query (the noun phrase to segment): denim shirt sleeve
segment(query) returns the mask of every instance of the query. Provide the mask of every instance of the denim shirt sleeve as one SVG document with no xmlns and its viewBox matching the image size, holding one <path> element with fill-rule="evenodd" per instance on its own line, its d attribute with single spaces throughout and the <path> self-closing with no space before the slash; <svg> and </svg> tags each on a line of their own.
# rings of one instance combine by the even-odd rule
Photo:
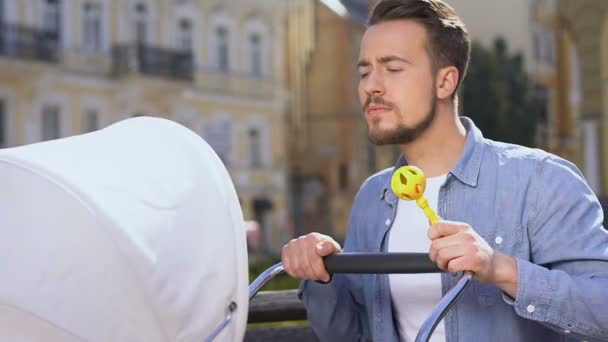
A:
<svg viewBox="0 0 608 342">
<path fill-rule="evenodd" d="M 302 281 L 299 289 L 298 296 L 306 308 L 308 319 L 313 330 L 320 341 L 371 341 L 365 305 L 356 300 L 356 298 L 363 298 L 362 290 L 355 285 L 349 275 L 343 274 L 334 274 L 331 281 L 326 284 L 310 281 Z M 355 216 L 360 211 L 355 209 L 363 202 L 361 191 L 357 194 L 349 220 L 349 227 L 343 251 L 350 252 L 359 250 L 358 243 L 357 222 L 359 221 Z"/>
<path fill-rule="evenodd" d="M 516 299 L 509 301 L 519 316 L 539 322 L 552 329 L 571 336 L 582 336 L 608 339 L 608 243 L 608 233 L 602 226 L 603 216 L 602 209 L 596 197 L 574 165 L 560 158 L 552 156 L 544 159 L 537 170 L 533 193 L 528 231 L 530 243 L 530 261 L 517 258 L 518 272 L 518 283 Z"/>
</svg>

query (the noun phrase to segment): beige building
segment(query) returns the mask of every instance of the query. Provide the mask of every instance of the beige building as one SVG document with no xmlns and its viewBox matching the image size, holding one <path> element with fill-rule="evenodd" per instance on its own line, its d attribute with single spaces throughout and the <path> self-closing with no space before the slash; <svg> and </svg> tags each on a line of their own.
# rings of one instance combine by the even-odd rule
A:
<svg viewBox="0 0 608 342">
<path fill-rule="evenodd" d="M 376 171 L 392 165 L 398 156 L 398 151 L 390 148 L 376 148 L 367 143 L 365 126 L 358 103 L 356 90 L 357 78 L 354 66 L 357 59 L 360 38 L 365 29 L 366 5 L 373 6 L 378 0 L 331 1 L 293 0 L 288 28 L 289 84 L 293 92 L 294 107 L 289 116 L 291 194 L 295 220 L 300 234 L 309 231 L 325 231 L 339 238 L 344 234 L 353 197 L 363 180 Z M 605 12 L 608 1 L 600 0 L 583 2 L 570 0 L 488 0 L 482 1 L 460 0 L 445 0 L 454 7 L 466 23 L 473 39 L 489 47 L 497 37 L 505 38 L 511 52 L 523 54 L 525 68 L 534 82 L 534 91 L 543 99 L 544 106 L 537 135 L 538 146 L 576 162 L 592 187 L 600 197 L 608 194 L 608 157 L 604 151 L 608 151 L 608 100 L 607 96 L 608 26 Z"/>
<path fill-rule="evenodd" d="M 246 219 L 261 221 L 267 244 L 277 246 L 287 219 L 287 162 L 284 124 L 289 96 L 286 90 L 285 55 L 285 2 L 280 0 L 50 0 L 28 1 L 0 0 L 0 19 L 3 26 L 0 32 L 0 146 L 9 147 L 79 134 L 99 129 L 120 120 L 139 115 L 160 116 L 179 122 L 202 136 L 215 150 L 226 164 L 239 193 Z"/>
<path fill-rule="evenodd" d="M 467 26 L 472 38 L 489 47 L 497 36 L 505 38 L 512 52 L 520 52 L 524 57 L 525 67 L 535 83 L 535 92 L 543 100 L 544 105 L 537 137 L 538 146 L 571 160 L 581 169 L 592 188 L 601 196 L 608 194 L 608 162 L 601 152 L 601 140 L 605 146 L 608 132 L 599 128 L 603 123 L 600 107 L 602 82 L 597 79 L 601 74 L 600 58 L 601 45 L 599 41 L 592 44 L 590 40 L 599 38 L 605 1 L 539 0 L 489 0 L 483 1 L 445 0 L 454 7 Z M 580 51 L 580 44 L 584 44 L 584 51 Z M 593 11 L 593 22 L 588 21 Z"/>
<path fill-rule="evenodd" d="M 289 116 L 289 156 L 291 193 L 296 235 L 314 231 L 326 232 L 339 239 L 344 237 L 354 196 L 365 179 L 380 170 L 393 165 L 398 155 L 389 147 L 377 148 L 368 142 L 366 125 L 358 97 L 357 89 L 359 76 L 355 67 L 358 60 L 360 39 L 364 33 L 368 7 L 368 0 L 291 0 L 292 8 L 288 22 L 289 46 L 288 80 L 293 94 L 293 109 Z"/>
<path fill-rule="evenodd" d="M 603 0 L 572 1 L 560 0 L 558 3 L 560 23 L 560 36 L 563 43 L 562 50 L 569 53 L 570 59 L 563 64 L 570 69 L 563 75 L 574 75 L 570 79 L 566 79 L 574 91 L 570 97 L 575 105 L 572 114 L 568 119 L 577 123 L 576 127 L 580 128 L 580 146 L 579 151 L 581 164 L 590 183 L 596 192 L 603 196 L 608 196 L 608 2 Z"/>
<path fill-rule="evenodd" d="M 487 44 L 497 35 L 503 35 L 512 47 L 522 52 L 526 61 L 526 68 L 535 82 L 536 92 L 546 101 L 538 138 L 538 146 L 573 161 L 582 171 L 593 190 L 601 197 L 608 196 L 608 105 L 608 52 L 608 2 L 601 0 L 582 1 L 564 0 L 541 0 L 485 1 L 481 3 L 461 0 L 446 0 L 453 5 L 466 22 L 473 37 Z"/>
<path fill-rule="evenodd" d="M 535 49 L 541 45 L 534 40 L 544 39 L 543 45 L 551 44 L 551 33 L 542 30 L 534 19 L 534 3 L 539 1 L 525 0 L 511 0 L 507 1 L 499 0 L 472 1 L 467 0 L 443 0 L 453 7 L 464 22 L 468 29 L 472 39 L 481 43 L 486 46 L 491 46 L 498 36 L 505 38 L 511 51 L 520 51 L 524 57 L 524 65 L 529 72 L 535 72 L 539 69 L 545 67 L 543 62 L 535 56 Z M 549 0 L 549 6 L 555 8 L 555 1 Z"/>
</svg>

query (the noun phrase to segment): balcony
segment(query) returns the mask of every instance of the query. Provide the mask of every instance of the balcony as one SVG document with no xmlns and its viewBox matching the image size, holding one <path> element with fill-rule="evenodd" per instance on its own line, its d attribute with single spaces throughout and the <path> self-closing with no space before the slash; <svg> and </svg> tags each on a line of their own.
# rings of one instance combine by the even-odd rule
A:
<svg viewBox="0 0 608 342">
<path fill-rule="evenodd" d="M 193 86 L 208 91 L 221 94 L 262 98 L 269 98 L 274 95 L 275 85 L 274 81 L 270 78 L 255 77 L 242 73 L 227 72 L 207 67 L 195 67 L 193 53 L 173 49 L 134 44 L 115 45 L 112 51 L 112 70 L 111 74 L 115 77 L 121 77 L 127 75 L 138 74 L 146 76 L 193 82 Z"/>
<path fill-rule="evenodd" d="M 132 44 L 128 45 L 118 45 L 113 48 L 112 55 L 112 74 L 117 77 L 133 73 L 138 73 L 149 76 L 166 78 L 178 80 L 191 81 L 194 79 L 193 57 L 192 53 L 172 49 L 155 47 L 139 44 Z"/>
<path fill-rule="evenodd" d="M 58 32 L 46 31 L 41 29 L 8 23 L 0 23 L 0 56 L 23 60 L 31 60 L 45 62 L 54 63 L 59 61 L 59 36 Z"/>
</svg>

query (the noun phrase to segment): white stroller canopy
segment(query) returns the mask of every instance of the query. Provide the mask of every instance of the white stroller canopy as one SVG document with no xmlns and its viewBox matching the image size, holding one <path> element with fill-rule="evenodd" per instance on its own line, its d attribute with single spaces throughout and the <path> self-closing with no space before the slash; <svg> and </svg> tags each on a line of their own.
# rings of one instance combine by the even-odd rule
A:
<svg viewBox="0 0 608 342">
<path fill-rule="evenodd" d="M 209 146 L 193 132 L 169 120 L 150 118 L 136 118 L 126 120 L 94 133 L 0 151 L 0 341 L 203 341 L 225 318 L 229 304 L 235 302 L 237 307 L 230 324 L 218 337 L 216 341 L 239 341 L 243 339 L 247 316 L 247 257 L 243 218 L 234 187 L 222 163 Z"/>
</svg>

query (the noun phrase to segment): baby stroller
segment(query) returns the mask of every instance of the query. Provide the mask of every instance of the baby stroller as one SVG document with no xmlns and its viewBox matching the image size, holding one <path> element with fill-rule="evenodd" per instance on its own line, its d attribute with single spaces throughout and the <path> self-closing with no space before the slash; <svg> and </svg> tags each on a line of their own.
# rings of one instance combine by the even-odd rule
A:
<svg viewBox="0 0 608 342">
<path fill-rule="evenodd" d="M 236 193 L 226 169 L 211 148 L 193 132 L 171 121 L 155 118 L 141 117 L 122 121 L 97 132 L 0 151 L 0 264 L 0 341 L 239 341 L 243 339 L 247 320 L 248 300 L 273 276 L 282 272 L 280 263 L 269 269 L 248 288 L 248 263 L 243 218 Z M 437 271 L 426 256 L 396 255 L 340 255 L 326 259 L 328 269 L 333 272 L 354 272 Z M 464 278 L 443 301 L 450 304 L 469 280 Z M 349 257 L 372 261 L 373 267 L 360 262 L 351 263 Z M 375 269 L 377 262 L 374 258 L 383 258 L 384 269 Z M 436 322 L 449 306 L 437 311 Z"/>
</svg>

